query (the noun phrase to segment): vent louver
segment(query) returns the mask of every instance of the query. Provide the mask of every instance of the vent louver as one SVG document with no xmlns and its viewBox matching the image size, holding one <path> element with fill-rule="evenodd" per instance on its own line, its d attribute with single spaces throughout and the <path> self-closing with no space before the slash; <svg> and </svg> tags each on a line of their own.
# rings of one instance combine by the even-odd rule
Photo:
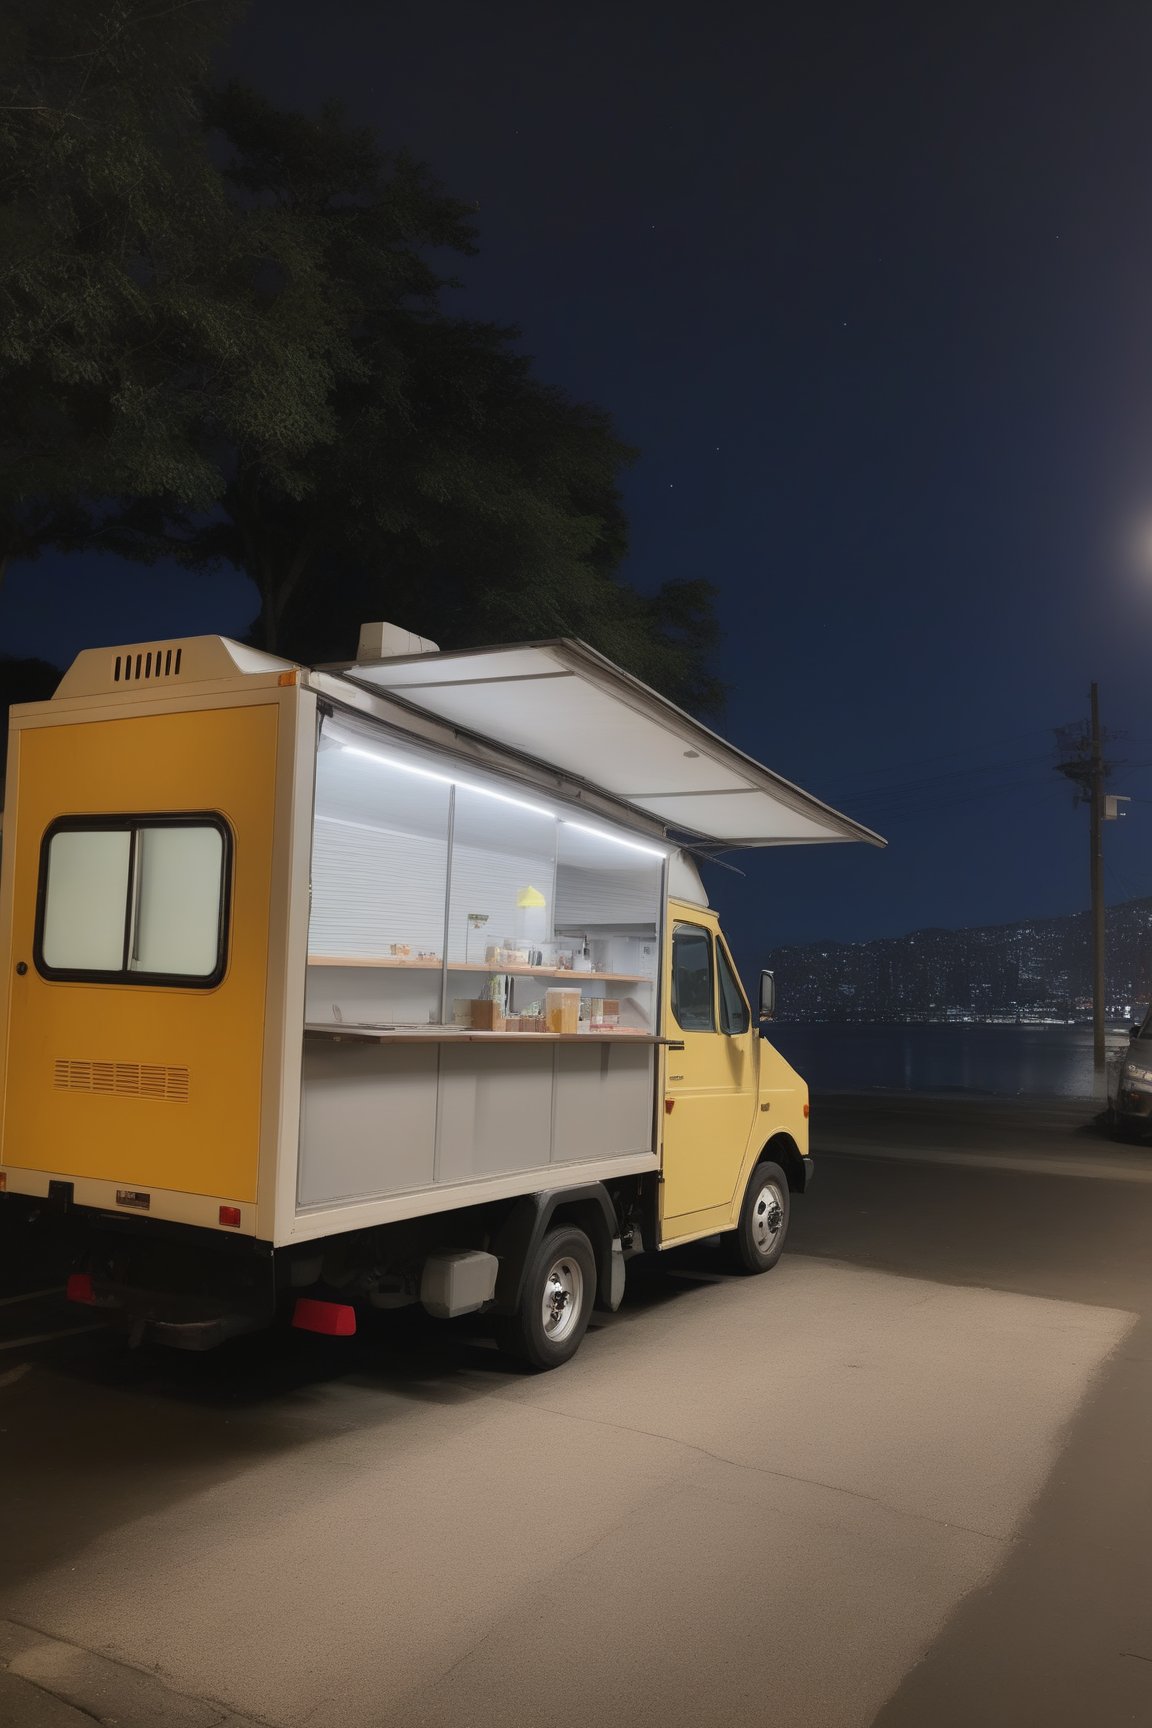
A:
<svg viewBox="0 0 1152 1728">
<path fill-rule="evenodd" d="M 56 1088 L 104 1095 L 127 1096 L 184 1102 L 189 1099 L 189 1072 L 187 1068 L 152 1064 L 110 1061 L 57 1059 L 54 1065 L 54 1084 Z"/>
<path fill-rule="evenodd" d="M 153 649 L 116 654 L 113 661 L 112 680 L 115 684 L 132 684 L 178 677 L 181 671 L 182 647 L 159 646 Z"/>
</svg>

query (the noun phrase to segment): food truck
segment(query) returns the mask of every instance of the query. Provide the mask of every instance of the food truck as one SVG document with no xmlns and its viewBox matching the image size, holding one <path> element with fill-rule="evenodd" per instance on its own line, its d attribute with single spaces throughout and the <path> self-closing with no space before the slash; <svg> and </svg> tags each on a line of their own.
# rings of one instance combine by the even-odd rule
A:
<svg viewBox="0 0 1152 1728">
<path fill-rule="evenodd" d="M 743 754 L 586 645 L 569 640 L 447 652 L 390 625 L 365 626 L 355 664 L 312 670 L 214 635 L 80 652 L 51 700 L 12 709 L 0 916 L 5 967 L 0 1205 L 20 1219 L 54 1220 L 68 1253 L 70 1298 L 120 1318 L 134 1335 L 199 1349 L 281 1318 L 302 1329 L 347 1336 L 372 1312 L 418 1303 L 441 1318 L 484 1311 L 503 1345 L 537 1369 L 560 1365 L 577 1349 L 594 1308 L 619 1306 L 631 1256 L 719 1235 L 737 1269 L 767 1271 L 783 1250 L 791 1201 L 810 1181 L 807 1086 L 757 1028 L 772 1010 L 770 975 L 750 1002 L 703 886 L 696 861 L 715 850 L 878 838 Z"/>
</svg>

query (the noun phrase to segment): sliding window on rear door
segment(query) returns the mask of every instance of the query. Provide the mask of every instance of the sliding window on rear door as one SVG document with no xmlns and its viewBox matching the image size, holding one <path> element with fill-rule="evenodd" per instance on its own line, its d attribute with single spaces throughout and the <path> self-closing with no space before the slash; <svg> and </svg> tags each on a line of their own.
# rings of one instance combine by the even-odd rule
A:
<svg viewBox="0 0 1152 1728">
<path fill-rule="evenodd" d="M 61 819 L 50 826 L 42 842 L 34 955 L 38 970 L 45 978 L 78 982 L 211 987 L 221 982 L 226 968 L 232 844 L 231 831 L 221 816 L 207 813 L 176 816 L 137 816 Z"/>
</svg>

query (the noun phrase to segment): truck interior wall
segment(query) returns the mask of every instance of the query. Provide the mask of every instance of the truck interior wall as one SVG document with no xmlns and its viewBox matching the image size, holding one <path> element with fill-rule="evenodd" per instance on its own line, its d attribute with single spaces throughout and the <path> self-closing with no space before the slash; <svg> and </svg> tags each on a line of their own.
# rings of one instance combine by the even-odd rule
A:
<svg viewBox="0 0 1152 1728">
<path fill-rule="evenodd" d="M 297 1204 L 303 1212 L 526 1173 L 552 1184 L 557 1166 L 655 1155 L 656 1047 L 625 1032 L 654 1033 L 656 1026 L 665 855 L 605 823 L 589 825 L 551 806 L 526 800 L 497 776 L 470 769 L 455 777 L 453 763 L 341 713 L 321 728 L 317 756 Z M 493 982 L 502 985 L 514 1021 L 540 1014 L 549 986 L 578 990 L 586 1007 L 607 998 L 622 1030 L 616 1039 L 452 1042 L 452 1030 L 471 1027 L 476 999 L 490 1001 Z M 367 1033 L 396 1033 L 393 1043 Z"/>
</svg>

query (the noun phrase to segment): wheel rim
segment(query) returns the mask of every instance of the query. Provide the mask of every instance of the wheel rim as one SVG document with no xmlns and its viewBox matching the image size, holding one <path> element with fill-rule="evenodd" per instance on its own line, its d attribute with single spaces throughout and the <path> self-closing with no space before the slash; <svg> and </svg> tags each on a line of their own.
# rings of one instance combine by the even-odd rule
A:
<svg viewBox="0 0 1152 1728">
<path fill-rule="evenodd" d="M 584 1281 L 582 1269 L 572 1257 L 564 1257 L 553 1263 L 545 1278 L 542 1305 L 542 1319 L 545 1338 L 551 1343 L 563 1342 L 576 1327 L 582 1309 Z"/>
<path fill-rule="evenodd" d="M 753 1240 L 758 1253 L 765 1255 L 772 1251 L 779 1239 L 783 1228 L 785 1215 L 783 1196 L 776 1182 L 764 1182 L 758 1190 L 753 1203 L 751 1219 Z"/>
</svg>

